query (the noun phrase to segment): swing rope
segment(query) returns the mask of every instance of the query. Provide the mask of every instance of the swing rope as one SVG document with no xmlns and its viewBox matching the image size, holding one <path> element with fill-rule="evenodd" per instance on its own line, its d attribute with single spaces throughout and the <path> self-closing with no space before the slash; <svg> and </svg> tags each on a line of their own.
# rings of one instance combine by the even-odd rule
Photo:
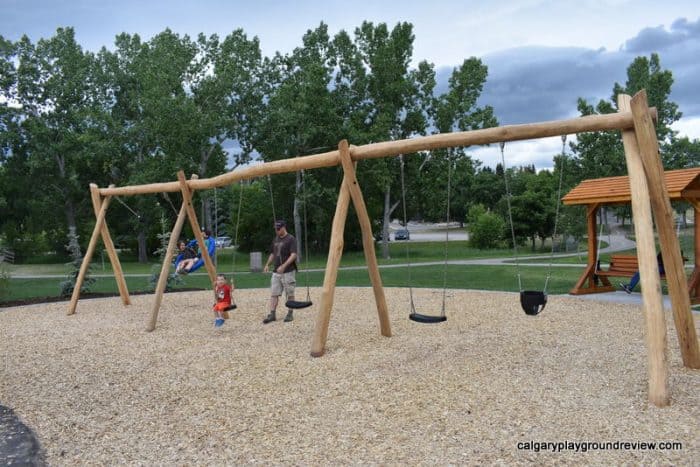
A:
<svg viewBox="0 0 700 467">
<path fill-rule="evenodd" d="M 307 269 L 305 273 L 305 278 L 307 293 L 307 300 L 305 301 L 288 300 L 284 305 L 291 309 L 300 309 L 309 307 L 313 304 L 310 298 L 310 293 L 308 279 L 308 246 L 306 246 L 307 250 L 306 253 Z M 269 173 L 267 176 L 271 203 L 273 214 L 273 222 L 277 220 L 274 201 L 271 177 Z M 305 199 L 304 202 L 304 234 L 306 235 L 307 226 L 306 225 L 306 210 Z M 302 173 L 302 189 L 304 189 L 303 180 L 303 170 Z M 284 276 L 282 276 L 283 285 L 284 283 Z M 303 195 L 305 198 L 305 191 Z"/>
<path fill-rule="evenodd" d="M 447 277 L 448 257 L 449 226 L 450 220 L 450 206 L 451 184 L 451 180 L 452 164 L 450 151 L 448 149 L 448 166 L 447 189 L 446 214 L 445 240 L 444 251 L 443 281 L 443 290 L 442 299 L 441 316 L 445 317 L 446 301 Z"/>
<path fill-rule="evenodd" d="M 304 270 L 306 287 L 307 297 L 307 302 L 311 302 L 310 294 L 308 272 L 309 274 L 309 265 L 308 242 L 307 205 L 305 171 L 301 170 L 302 195 L 303 203 L 304 231 L 304 240 L 305 272 Z"/>
<path fill-rule="evenodd" d="M 560 172 L 557 195 L 557 201 L 555 213 L 555 220 L 552 238 L 552 245 L 547 274 L 543 291 L 546 295 L 549 280 L 550 280 L 554 255 L 554 244 L 557 232 L 559 217 L 561 202 L 561 194 L 563 181 L 564 167 L 566 160 L 566 143 L 567 135 L 561 135 L 562 145 L 562 154 Z"/>
<path fill-rule="evenodd" d="M 124 202 L 118 196 L 114 196 L 115 199 L 128 210 L 140 221 L 142 219 L 140 214 L 135 211 Z"/>
<path fill-rule="evenodd" d="M 562 155 L 558 189 L 557 194 L 557 206 L 555 212 L 555 219 L 552 237 L 552 247 L 550 255 L 548 269 L 543 291 L 523 290 L 519 259 L 517 249 L 517 241 L 513 221 L 511 200 L 512 196 L 509 185 L 504 153 L 505 142 L 500 142 L 500 148 L 503 167 L 506 192 L 506 197 L 509 220 L 511 231 L 518 283 L 521 305 L 526 314 L 531 315 L 537 315 L 545 308 L 547 301 L 547 288 L 551 275 L 554 253 L 554 243 L 558 226 L 560 207 L 561 190 L 563 183 L 563 174 L 566 156 L 566 135 L 562 135 Z"/>
<path fill-rule="evenodd" d="M 170 198 L 167 192 L 162 192 L 161 194 L 166 201 L 168 202 L 174 213 L 176 217 L 179 215 L 178 211 L 175 207 Z"/>
<path fill-rule="evenodd" d="M 448 223 L 446 227 L 445 259 L 443 273 L 443 293 L 441 314 L 437 316 L 417 313 L 415 309 L 415 305 L 412 288 L 412 283 L 411 266 L 408 242 L 406 240 L 406 255 L 408 271 L 409 294 L 410 300 L 410 310 L 409 319 L 416 322 L 430 324 L 443 322 L 447 319 L 445 314 L 446 292 L 447 253 L 447 246 L 449 222 L 449 205 L 450 175 L 450 169 L 448 169 L 448 198 L 447 205 L 448 213 L 447 217 Z M 404 159 L 404 155 L 399 155 L 400 166 L 402 197 L 403 213 L 404 227 L 408 227 L 407 217 Z"/>
<path fill-rule="evenodd" d="M 273 216 L 273 221 L 274 223 L 277 219 L 275 209 L 274 199 L 273 192 L 272 183 L 270 174 L 267 174 L 268 184 L 271 203 L 272 212 Z"/>
<path fill-rule="evenodd" d="M 234 248 L 232 262 L 232 276 L 236 270 L 236 266 L 237 252 L 239 247 L 238 240 L 239 226 L 240 224 L 243 195 L 243 189 L 242 180 L 239 183 L 239 198 L 237 210 L 237 217 L 235 230 L 234 237 Z"/>
<path fill-rule="evenodd" d="M 405 181 L 404 158 L 403 154 L 399 156 L 400 166 L 400 177 L 402 193 L 402 197 L 403 217 L 404 225 L 407 229 L 407 215 Z M 408 270 L 408 280 L 410 304 L 410 316 L 416 315 L 412 289 L 412 283 L 411 266 L 408 242 L 406 240 L 405 247 L 406 259 Z"/>
<path fill-rule="evenodd" d="M 511 199 L 512 195 L 510 191 L 504 154 L 505 142 L 500 142 L 500 150 L 501 154 L 504 177 L 506 192 L 507 210 L 508 212 L 510 228 L 512 236 L 513 248 L 516 267 L 516 273 L 518 281 L 518 287 L 520 292 L 523 292 L 519 261 L 518 259 L 517 244 L 514 228 L 511 205 Z"/>
</svg>

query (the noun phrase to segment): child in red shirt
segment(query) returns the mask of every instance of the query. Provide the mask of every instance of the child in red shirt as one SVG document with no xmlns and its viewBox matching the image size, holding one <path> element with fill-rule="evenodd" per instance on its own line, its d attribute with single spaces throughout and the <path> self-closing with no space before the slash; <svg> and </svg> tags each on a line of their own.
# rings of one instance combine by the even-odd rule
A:
<svg viewBox="0 0 700 467">
<path fill-rule="evenodd" d="M 213 308 L 215 315 L 215 327 L 221 327 L 225 322 L 224 318 L 226 311 L 233 308 L 231 295 L 233 287 L 227 284 L 225 276 L 222 274 L 218 274 L 216 279 L 215 294 L 217 301 Z"/>
</svg>

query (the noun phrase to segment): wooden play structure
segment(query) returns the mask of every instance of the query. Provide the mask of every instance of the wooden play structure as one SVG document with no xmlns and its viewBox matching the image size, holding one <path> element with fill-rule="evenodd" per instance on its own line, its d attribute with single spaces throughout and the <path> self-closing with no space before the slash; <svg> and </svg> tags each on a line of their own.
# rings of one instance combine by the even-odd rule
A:
<svg viewBox="0 0 700 467">
<path fill-rule="evenodd" d="M 586 205 L 588 245 L 588 262 L 586 268 L 570 293 L 574 295 L 615 291 L 615 286 L 611 284 L 609 277 L 631 277 L 638 269 L 637 257 L 628 255 L 613 255 L 608 269 L 601 269 L 597 261 L 597 236 L 596 221 L 598 212 L 601 207 L 607 205 L 629 204 L 633 198 L 630 186 L 630 176 L 619 176 L 584 180 L 561 199 L 565 205 Z M 662 173 L 669 201 L 685 201 L 691 204 L 694 209 L 694 266 L 693 271 L 688 281 L 688 287 L 691 303 L 700 303 L 700 167 L 668 171 Z"/>
<path fill-rule="evenodd" d="M 207 271 L 213 284 L 215 277 L 214 265 L 206 252 L 191 198 L 194 191 L 229 185 L 238 181 L 268 175 L 340 165 L 344 172 L 333 221 L 327 263 L 311 346 L 311 355 L 318 358 L 324 354 L 333 303 L 338 269 L 343 250 L 343 233 L 351 199 L 358 217 L 367 266 L 375 298 L 381 335 L 391 337 L 391 330 L 387 306 L 375 254 L 371 225 L 354 165 L 361 160 L 395 156 L 433 149 L 532 139 L 594 131 L 622 130 L 629 172 L 643 292 L 649 362 L 649 400 L 660 407 L 669 403 L 667 385 L 666 332 L 656 260 L 651 213 L 653 209 L 660 238 L 663 248 L 667 279 L 673 303 L 673 311 L 684 364 L 691 368 L 700 368 L 700 353 L 691 311 L 680 252 L 670 215 L 671 210 L 658 152 L 658 146 L 653 120 L 656 110 L 649 108 L 645 91 L 641 91 L 633 98 L 622 95 L 619 113 L 586 116 L 572 119 L 442 134 L 351 147 L 345 139 L 339 143 L 337 150 L 309 156 L 291 158 L 243 168 L 208 179 L 186 179 L 183 172 L 178 172 L 178 181 L 135 186 L 98 188 L 94 183 L 90 188 L 97 221 L 93 231 L 68 309 L 68 314 L 75 313 L 82 282 L 100 236 L 103 240 L 113 266 L 122 301 L 126 306 L 130 301 L 125 280 L 106 224 L 106 213 L 112 197 L 164 192 L 182 192 L 183 202 L 173 229 L 157 286 L 148 331 L 154 331 L 176 241 L 180 235 L 185 219 L 189 220 L 203 254 Z"/>
</svg>

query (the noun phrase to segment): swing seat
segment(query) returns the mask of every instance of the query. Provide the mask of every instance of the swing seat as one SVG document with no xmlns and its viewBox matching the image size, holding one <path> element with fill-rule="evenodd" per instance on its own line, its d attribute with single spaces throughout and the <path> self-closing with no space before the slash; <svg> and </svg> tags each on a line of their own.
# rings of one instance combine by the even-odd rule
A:
<svg viewBox="0 0 700 467">
<path fill-rule="evenodd" d="M 447 317 L 443 315 L 434 316 L 430 315 L 421 314 L 413 312 L 414 313 L 410 313 L 409 318 L 411 320 L 420 323 L 430 324 L 443 322 L 447 320 Z"/>
<path fill-rule="evenodd" d="M 306 308 L 312 306 L 312 301 L 300 301 L 288 300 L 285 304 L 286 307 L 290 309 L 301 309 Z"/>
<path fill-rule="evenodd" d="M 520 291 L 520 300 L 522 308 L 527 315 L 536 315 L 543 311 L 547 302 L 547 296 L 544 292 L 538 291 Z"/>
</svg>

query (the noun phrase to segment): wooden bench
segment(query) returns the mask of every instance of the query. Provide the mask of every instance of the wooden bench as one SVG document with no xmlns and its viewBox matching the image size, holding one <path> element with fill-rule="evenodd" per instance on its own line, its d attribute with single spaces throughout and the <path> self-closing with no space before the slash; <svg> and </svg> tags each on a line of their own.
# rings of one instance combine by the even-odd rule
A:
<svg viewBox="0 0 700 467">
<path fill-rule="evenodd" d="M 611 258 L 610 264 L 607 270 L 598 269 L 595 273 L 595 275 L 600 276 L 623 277 L 631 277 L 639 270 L 637 256 L 633 255 L 613 254 Z M 660 278 L 665 280 L 665 274 L 661 273 Z M 682 260 L 687 262 L 687 258 L 683 257 Z"/>
</svg>

